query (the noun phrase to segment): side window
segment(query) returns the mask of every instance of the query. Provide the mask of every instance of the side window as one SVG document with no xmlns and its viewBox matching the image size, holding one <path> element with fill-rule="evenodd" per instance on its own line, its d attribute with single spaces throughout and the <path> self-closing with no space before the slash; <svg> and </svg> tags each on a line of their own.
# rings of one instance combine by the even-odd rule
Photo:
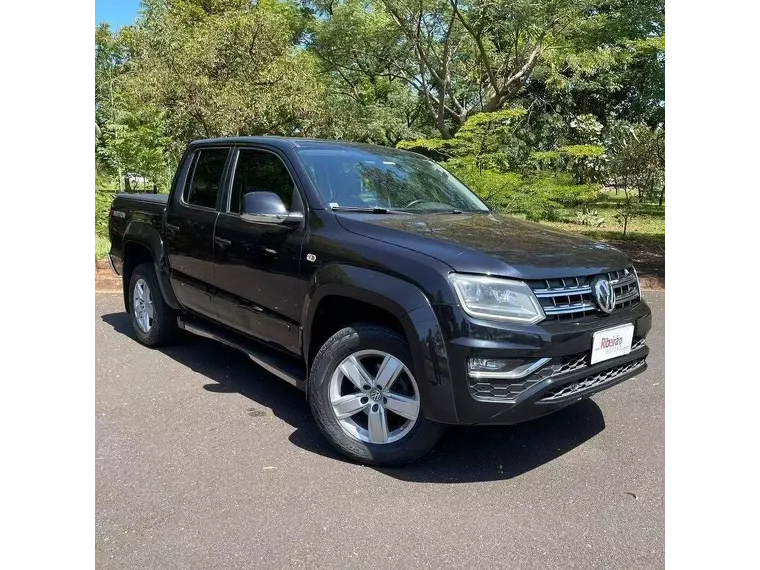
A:
<svg viewBox="0 0 760 570">
<path fill-rule="evenodd" d="M 250 149 L 240 149 L 233 181 L 229 212 L 234 213 L 241 213 L 243 197 L 246 193 L 260 191 L 267 191 L 276 193 L 288 209 L 294 210 L 294 201 L 295 185 L 285 165 L 279 157 L 269 152 Z"/>
<path fill-rule="evenodd" d="M 186 185 L 183 198 L 187 204 L 211 208 L 215 208 L 229 149 L 202 149 L 197 152 L 193 160 L 194 164 L 191 168 L 191 174 Z"/>
</svg>

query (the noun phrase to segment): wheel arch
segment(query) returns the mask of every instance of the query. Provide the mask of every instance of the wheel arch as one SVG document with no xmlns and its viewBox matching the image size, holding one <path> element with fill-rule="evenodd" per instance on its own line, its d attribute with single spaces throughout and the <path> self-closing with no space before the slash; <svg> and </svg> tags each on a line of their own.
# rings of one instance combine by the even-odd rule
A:
<svg viewBox="0 0 760 570">
<path fill-rule="evenodd" d="M 372 322 L 382 324 L 402 334 L 409 344 L 413 362 L 414 373 L 421 391 L 428 396 L 422 399 L 423 412 L 429 419 L 454 424 L 456 419 L 447 355 L 439 322 L 428 299 L 418 286 L 400 278 L 369 269 L 350 266 L 324 266 L 322 271 L 318 270 L 311 283 L 302 314 L 302 351 L 308 370 L 323 341 L 343 327 L 359 322 Z M 329 326 L 323 326 L 327 317 Z"/>
<path fill-rule="evenodd" d="M 123 289 L 125 308 L 129 313 L 128 291 L 132 273 L 135 267 L 141 263 L 152 262 L 158 281 L 161 293 L 167 305 L 173 309 L 181 309 L 169 281 L 168 266 L 164 252 L 164 243 L 158 231 L 148 223 L 137 221 L 130 221 L 125 230 L 123 241 L 123 267 L 122 271 Z"/>
</svg>

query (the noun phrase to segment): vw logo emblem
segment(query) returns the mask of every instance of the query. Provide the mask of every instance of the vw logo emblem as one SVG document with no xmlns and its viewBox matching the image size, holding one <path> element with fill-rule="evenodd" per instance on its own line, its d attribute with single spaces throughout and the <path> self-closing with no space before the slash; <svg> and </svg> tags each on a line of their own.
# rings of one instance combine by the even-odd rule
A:
<svg viewBox="0 0 760 570">
<path fill-rule="evenodd" d="M 598 306 L 602 312 L 609 314 L 614 310 L 616 302 L 616 298 L 614 290 L 612 286 L 608 280 L 603 278 L 597 278 L 592 284 L 592 291 Z"/>
<path fill-rule="evenodd" d="M 382 397 L 382 392 L 376 388 L 372 389 L 369 395 L 370 399 L 376 402 L 379 401 Z"/>
</svg>

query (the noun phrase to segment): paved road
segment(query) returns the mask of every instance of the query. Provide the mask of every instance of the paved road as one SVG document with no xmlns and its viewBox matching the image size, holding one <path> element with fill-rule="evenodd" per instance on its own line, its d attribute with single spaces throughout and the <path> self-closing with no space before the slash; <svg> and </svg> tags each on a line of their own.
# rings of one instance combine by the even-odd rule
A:
<svg viewBox="0 0 760 570">
<path fill-rule="evenodd" d="M 430 456 L 404 469 L 374 469 L 342 461 L 320 437 L 303 399 L 295 389 L 264 372 L 238 352 L 205 339 L 187 336 L 181 344 L 161 350 L 145 349 L 134 340 L 119 294 L 96 295 L 96 559 L 98 568 L 478 568 L 663 568 L 664 562 L 664 291 L 646 294 L 655 314 L 649 370 L 641 376 L 556 414 L 518 427 L 451 428 Z"/>
</svg>

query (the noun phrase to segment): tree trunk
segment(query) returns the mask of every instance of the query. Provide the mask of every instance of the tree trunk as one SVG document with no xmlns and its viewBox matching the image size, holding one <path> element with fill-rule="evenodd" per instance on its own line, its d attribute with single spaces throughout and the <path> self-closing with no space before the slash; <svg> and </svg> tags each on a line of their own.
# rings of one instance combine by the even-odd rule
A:
<svg viewBox="0 0 760 570">
<path fill-rule="evenodd" d="M 663 183 L 662 189 L 659 196 L 658 206 L 662 207 L 664 199 L 665 190 L 665 186 Z"/>
<path fill-rule="evenodd" d="M 123 179 L 124 181 L 124 186 L 125 192 L 129 193 L 133 192 L 132 191 L 128 175 L 124 175 Z"/>
<path fill-rule="evenodd" d="M 443 112 L 438 112 L 436 118 L 436 126 L 440 133 L 443 139 L 449 139 L 453 137 L 448 127 L 445 122 L 445 116 Z"/>
</svg>

